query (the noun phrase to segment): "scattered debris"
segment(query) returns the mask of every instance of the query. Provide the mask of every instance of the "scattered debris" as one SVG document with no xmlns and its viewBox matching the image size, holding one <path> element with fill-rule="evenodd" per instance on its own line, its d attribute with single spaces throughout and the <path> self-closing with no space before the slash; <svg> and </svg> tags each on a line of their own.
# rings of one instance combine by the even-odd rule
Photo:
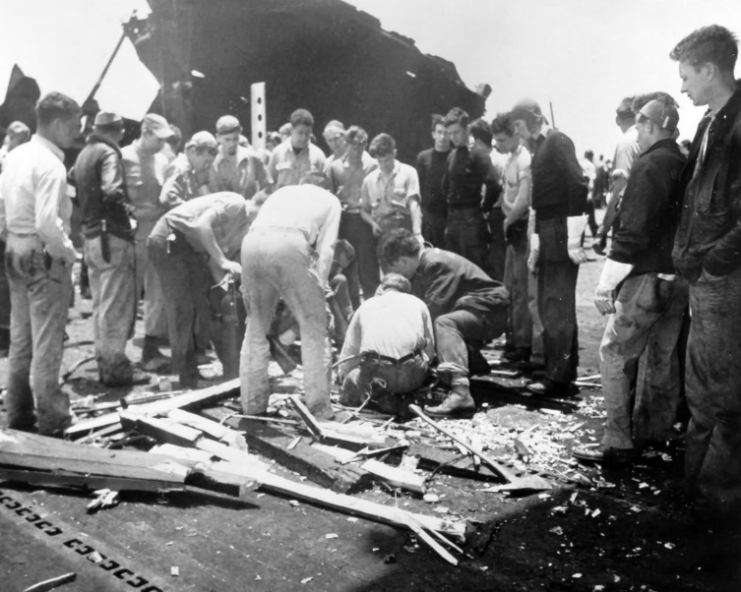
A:
<svg viewBox="0 0 741 592">
<path fill-rule="evenodd" d="M 61 576 L 55 577 L 38 583 L 25 589 L 23 592 L 45 592 L 52 590 L 65 584 L 70 583 L 76 580 L 77 574 L 73 572 L 71 572 Z"/>
</svg>

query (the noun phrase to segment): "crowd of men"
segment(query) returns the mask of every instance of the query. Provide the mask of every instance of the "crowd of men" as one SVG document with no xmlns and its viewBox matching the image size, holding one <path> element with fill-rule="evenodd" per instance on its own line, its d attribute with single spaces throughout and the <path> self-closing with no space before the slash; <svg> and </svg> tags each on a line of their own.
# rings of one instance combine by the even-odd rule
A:
<svg viewBox="0 0 741 592">
<path fill-rule="evenodd" d="M 421 152 L 414 167 L 397 160 L 395 138 L 384 132 L 371 139 L 362 127 L 331 120 L 322 133 L 332 153 L 327 157 L 313 138 L 314 119 L 308 110 L 297 109 L 263 156 L 250 146 L 236 117 L 225 115 L 216 122 L 214 134 L 199 130 L 179 149 L 176 129 L 158 114 L 145 116 L 138 140 L 122 148 L 124 122 L 118 114 L 100 111 L 71 172 L 63 166 L 63 153 L 80 133 L 81 108 L 71 98 L 53 91 L 38 101 L 36 133 L 16 125 L 8 129 L 0 184 L 5 273 L 10 294 L 9 373 L 6 400 L 9 427 L 60 437 L 72 420 L 67 396 L 58 384 L 74 263 L 79 259 L 69 234 L 73 201 L 80 210 L 85 255 L 93 301 L 93 328 L 99 380 L 110 387 L 149 381 L 144 371 L 163 366 L 162 344 L 172 348 L 169 363 L 184 389 L 197 387 L 202 352 L 213 345 L 228 377 L 241 376 L 243 412 L 256 416 L 268 412 L 268 362 L 276 347 L 300 335 L 307 406 L 317 418 L 331 418 L 332 337 L 339 349 L 340 402 L 353 407 L 372 402 L 389 413 L 400 414 L 434 372 L 436 402 L 425 409 L 433 417 L 469 417 L 475 410 L 469 376 L 489 370 L 481 347 L 505 334 L 504 358 L 540 370 L 540 378 L 527 387 L 535 397 L 573 397 L 579 360 L 576 295 L 579 266 L 588 260 L 584 245 L 587 224 L 600 251 L 612 240 L 594 297 L 598 310 L 609 317 L 599 351 L 607 421 L 601 444 L 575 448 L 574 456 L 588 462 L 631 462 L 644 446 L 668 440 L 684 393 L 690 412 L 685 470 L 690 493 L 717 510 L 736 509 L 741 501 L 741 141 L 741 93 L 733 76 L 739 43 L 726 28 L 711 25 L 691 33 L 670 54 L 679 65 L 683 93 L 708 109 L 688 150 L 677 145 L 679 114 L 675 101 L 665 91 L 626 98 L 618 105 L 616 122 L 624 134 L 610 167 L 588 153 L 580 160 L 570 137 L 549 125 L 537 102 L 525 98 L 490 121 L 472 121 L 460 107 L 432 117 L 432 147 Z M 142 297 L 144 334 L 140 364 L 133 363 L 125 353 Z M 607 210 L 601 227 L 594 218 L 594 206 L 607 194 Z"/>
</svg>

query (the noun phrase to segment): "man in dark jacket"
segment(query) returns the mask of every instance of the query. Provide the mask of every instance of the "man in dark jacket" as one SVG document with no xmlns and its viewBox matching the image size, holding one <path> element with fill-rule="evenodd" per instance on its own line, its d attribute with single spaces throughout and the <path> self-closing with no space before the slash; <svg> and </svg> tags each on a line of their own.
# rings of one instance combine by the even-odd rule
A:
<svg viewBox="0 0 741 592">
<path fill-rule="evenodd" d="M 648 438 L 663 441 L 669 436 L 679 405 L 679 380 L 672 372 L 671 357 L 675 351 L 689 297 L 686 283 L 675 276 L 671 254 L 682 198 L 681 173 L 686 161 L 673 137 L 680 117 L 673 103 L 654 100 L 645 105 L 637 115 L 638 143 L 642 153 L 634 165 L 622 200 L 619 229 L 615 236 L 609 257 L 606 261 L 595 294 L 595 303 L 601 314 L 610 314 L 600 349 L 600 366 L 607 418 L 604 436 L 599 447 L 585 447 L 574 450 L 575 458 L 597 462 L 634 459 L 642 441 Z M 634 412 L 631 402 L 631 380 L 638 366 L 638 361 L 650 341 L 654 344 L 658 338 L 661 344 L 652 357 L 651 379 L 645 386 L 646 394 L 636 401 Z"/>
<path fill-rule="evenodd" d="M 130 206 L 124 182 L 124 174 L 119 143 L 123 136 L 123 120 L 118 114 L 100 111 L 96 116 L 94 130 L 77 159 L 74 170 L 74 177 L 82 213 L 83 235 L 85 239 L 84 254 L 88 266 L 93 302 L 93 330 L 100 381 L 107 386 L 122 386 L 148 382 L 148 376 L 134 369 L 124 352 L 127 340 L 132 336 L 136 310 L 135 279 L 135 252 L 132 227 L 129 216 Z"/>
<path fill-rule="evenodd" d="M 545 128 L 546 122 L 538 104 L 530 99 L 523 99 L 515 105 L 511 113 L 516 132 L 524 140 L 529 142 L 531 151 L 532 191 L 531 203 L 536 219 L 535 231 L 531 238 L 530 270 L 538 275 L 538 307 L 544 330 L 543 335 L 546 374 L 543 382 L 533 383 L 527 389 L 541 396 L 567 396 L 570 392 L 570 383 L 575 379 L 578 365 L 578 336 L 575 299 L 579 265 L 588 260 L 581 243 L 587 220 L 585 213 L 588 185 L 576 156 L 573 142 L 563 132 Z"/>
<path fill-rule="evenodd" d="M 470 350 L 478 352 L 483 345 L 502 334 L 506 330 L 509 296 L 502 284 L 492 279 L 478 267 L 463 257 L 440 249 L 423 249 L 409 231 L 400 229 L 392 231 L 383 239 L 379 248 L 379 261 L 385 273 L 399 273 L 412 282 L 412 294 L 425 302 L 433 320 L 437 355 L 439 361 L 438 376 L 450 390 L 441 405 L 425 409 L 429 414 L 436 417 L 448 417 L 472 414 L 476 407 L 470 394 L 469 383 Z"/>
<path fill-rule="evenodd" d="M 687 435 L 687 448 L 685 464 L 688 492 L 706 502 L 712 509 L 726 513 L 741 510 L 741 361 L 741 91 L 737 88 L 733 72 L 738 53 L 738 41 L 732 33 L 723 27 L 713 25 L 696 30 L 680 42 L 671 53 L 671 58 L 678 62 L 683 91 L 697 105 L 707 105 L 709 109 L 698 128 L 682 178 L 686 189 L 680 223 L 674 246 L 673 257 L 678 273 L 689 281 L 692 322 L 688 343 L 686 371 L 686 393 L 691 414 Z"/>
<path fill-rule="evenodd" d="M 447 159 L 451 149 L 443 115 L 435 114 L 432 117 L 432 129 L 433 147 L 419 153 L 416 160 L 416 164 L 420 185 L 422 216 L 422 231 L 424 239 L 435 247 L 444 248 L 444 236 L 447 219 L 447 209 L 446 196 L 442 191 L 442 178 L 445 171 Z"/>
</svg>

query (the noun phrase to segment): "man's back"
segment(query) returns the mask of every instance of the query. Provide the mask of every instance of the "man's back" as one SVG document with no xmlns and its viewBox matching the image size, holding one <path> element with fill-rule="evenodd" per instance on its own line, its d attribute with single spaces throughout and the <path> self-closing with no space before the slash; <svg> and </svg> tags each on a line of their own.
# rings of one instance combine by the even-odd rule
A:
<svg viewBox="0 0 741 592">
<path fill-rule="evenodd" d="M 423 348 L 427 345 L 432 346 L 432 332 L 430 315 L 423 301 L 412 295 L 394 291 L 388 291 L 382 295 L 373 297 L 365 301 L 358 310 L 352 320 L 348 332 L 347 341 L 355 330 L 359 331 L 359 352 L 371 351 L 397 359 Z"/>
</svg>

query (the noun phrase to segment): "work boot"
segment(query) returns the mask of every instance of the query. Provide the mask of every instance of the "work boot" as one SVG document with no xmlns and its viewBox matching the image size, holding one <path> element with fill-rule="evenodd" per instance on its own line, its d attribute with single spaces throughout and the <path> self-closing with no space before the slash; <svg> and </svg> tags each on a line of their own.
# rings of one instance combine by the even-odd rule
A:
<svg viewBox="0 0 741 592">
<path fill-rule="evenodd" d="M 120 387 L 140 385 L 146 384 L 150 382 L 151 378 L 149 375 L 137 369 L 132 369 L 131 373 L 125 376 L 120 377 L 112 376 L 105 378 L 101 375 L 100 378 L 100 382 L 106 386 L 111 387 Z"/>
<path fill-rule="evenodd" d="M 440 405 L 432 407 L 425 407 L 424 412 L 431 417 L 444 418 L 453 418 L 472 417 L 476 409 L 475 403 L 470 393 L 468 386 L 462 385 L 454 385 L 446 397 Z"/>
</svg>

